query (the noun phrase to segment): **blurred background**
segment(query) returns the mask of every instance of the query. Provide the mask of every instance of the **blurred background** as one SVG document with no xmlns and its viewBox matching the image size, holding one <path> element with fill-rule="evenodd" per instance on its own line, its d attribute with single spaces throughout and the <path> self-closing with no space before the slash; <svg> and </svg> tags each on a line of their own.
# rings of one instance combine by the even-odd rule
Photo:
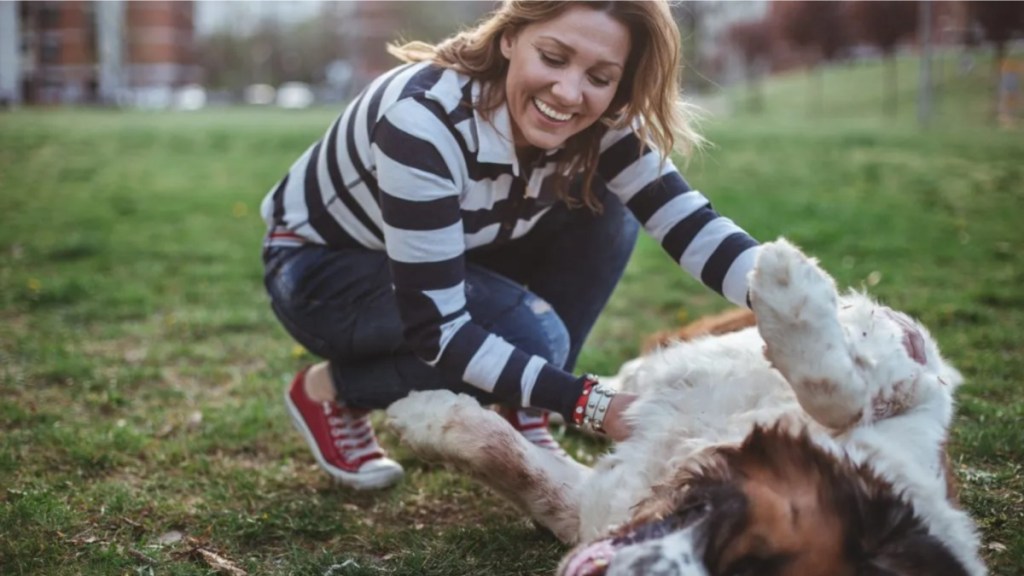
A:
<svg viewBox="0 0 1024 576">
<path fill-rule="evenodd" d="M 409 2 L 329 1 L 278 2 L 201 0 L 189 1 L 38 1 L 0 0 L 0 101 L 5 106 L 93 105 L 180 110 L 239 105 L 297 108 L 344 102 L 376 75 L 396 63 L 385 51 L 385 43 L 403 38 L 436 41 L 480 19 L 497 4 L 491 1 Z M 760 82 L 767 76 L 832 67 L 878 66 L 879 110 L 896 115 L 901 92 L 913 94 L 919 121 L 926 121 L 945 87 L 968 75 L 992 90 L 983 118 L 1011 125 L 1020 114 L 1024 2 L 902 2 L 868 1 L 796 2 L 754 0 L 721 2 L 676 2 L 672 8 L 683 33 L 686 93 L 717 112 L 741 110 L 757 113 L 766 105 Z M 823 74 L 810 74 L 802 106 L 811 112 L 825 107 Z M 900 73 L 899 59 L 916 56 L 911 75 Z M 734 87 L 731 99 L 715 99 Z"/>
</svg>

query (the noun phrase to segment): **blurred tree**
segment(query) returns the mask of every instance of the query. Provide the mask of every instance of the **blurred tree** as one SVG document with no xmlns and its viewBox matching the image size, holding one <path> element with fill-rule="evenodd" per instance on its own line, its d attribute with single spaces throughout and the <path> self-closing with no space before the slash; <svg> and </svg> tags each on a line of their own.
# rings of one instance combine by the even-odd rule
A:
<svg viewBox="0 0 1024 576">
<path fill-rule="evenodd" d="M 847 45 L 849 36 L 846 21 L 846 2 L 821 2 L 808 0 L 779 3 L 773 13 L 776 28 L 784 39 L 797 47 L 814 52 L 817 58 L 812 76 L 817 79 L 812 82 L 813 92 L 811 99 L 811 110 L 817 112 L 822 110 L 822 95 L 823 84 L 822 63 L 836 59 Z"/>
<path fill-rule="evenodd" d="M 748 106 L 752 112 L 761 112 L 763 108 L 763 98 L 761 92 L 761 76 L 771 52 L 772 44 L 771 28 L 766 20 L 736 23 L 729 27 L 727 34 L 730 43 L 736 46 L 742 59 L 748 94 Z"/>
<path fill-rule="evenodd" d="M 330 63 L 345 56 L 345 29 L 343 25 L 347 7 L 344 3 L 324 2 L 317 16 L 287 24 L 271 17 L 261 18 L 253 28 L 242 31 L 231 25 L 197 39 L 199 64 L 204 69 L 204 82 L 209 88 L 217 90 L 238 91 L 252 83 L 266 83 L 276 86 L 287 81 L 299 81 L 317 84 L 323 82 L 326 68 Z"/>
<path fill-rule="evenodd" d="M 1016 32 L 1024 32 L 1024 2 L 1017 1 L 1005 2 L 984 0 L 967 2 L 969 13 L 972 21 L 976 21 L 984 29 L 985 39 L 993 44 L 995 51 L 993 62 L 993 84 L 995 94 L 993 98 L 992 117 L 998 116 L 999 101 L 1002 81 L 1001 72 L 1004 68 L 1006 56 L 1006 46 Z"/>
<path fill-rule="evenodd" d="M 287 34 L 282 31 L 280 26 L 276 21 L 268 19 L 261 19 L 248 44 L 249 54 L 249 61 L 253 74 L 254 82 L 276 85 L 279 83 L 280 63 L 283 46 L 283 41 Z"/>
<path fill-rule="evenodd" d="M 887 72 L 884 77 L 883 113 L 892 116 L 896 116 L 898 104 L 898 68 L 895 56 L 895 49 L 900 41 L 914 34 L 917 29 L 919 9 L 916 2 L 896 0 L 859 0 L 850 5 L 850 14 L 854 22 L 858 39 L 876 47 L 881 51 L 886 63 Z"/>
<path fill-rule="evenodd" d="M 217 90 L 231 90 L 242 87 L 252 82 L 252 75 L 249 69 L 238 64 L 247 60 L 248 50 L 246 46 L 248 40 L 227 30 L 221 30 L 197 40 L 197 62 L 203 70 L 204 77 L 203 82 L 209 88 Z"/>
<path fill-rule="evenodd" d="M 345 24 L 350 37 L 350 49 L 354 71 L 354 88 L 358 90 L 386 70 L 398 64 L 397 60 L 386 52 L 386 44 L 414 40 L 435 43 L 463 28 L 467 28 L 494 7 L 493 3 L 461 0 L 452 2 L 412 2 L 408 1 L 392 2 L 356 2 L 351 16 Z"/>
<path fill-rule="evenodd" d="M 1016 32 L 1024 32 L 1024 2 L 1017 1 L 1007 2 L 983 0 L 984 1 L 972 1 L 967 3 L 972 19 L 978 22 L 985 32 L 985 38 L 994 44 L 997 68 L 1006 54 L 1006 45 Z"/>
<path fill-rule="evenodd" d="M 672 3 L 671 10 L 674 18 L 678 23 L 681 36 L 683 69 L 682 74 L 682 82 L 684 90 L 688 92 L 700 93 L 711 87 L 712 81 L 700 71 L 706 67 L 702 61 L 701 46 L 705 29 L 705 21 L 711 11 L 716 10 L 716 5 L 710 2 L 696 1 L 691 1 Z"/>
</svg>

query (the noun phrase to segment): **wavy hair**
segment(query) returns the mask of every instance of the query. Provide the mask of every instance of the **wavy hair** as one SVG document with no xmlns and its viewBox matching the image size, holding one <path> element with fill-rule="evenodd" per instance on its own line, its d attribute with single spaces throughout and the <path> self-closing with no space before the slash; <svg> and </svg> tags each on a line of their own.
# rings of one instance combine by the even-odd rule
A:
<svg viewBox="0 0 1024 576">
<path fill-rule="evenodd" d="M 406 62 L 430 61 L 443 67 L 453 69 L 480 81 L 483 87 L 480 100 L 471 104 L 486 118 L 504 103 L 508 63 L 499 47 L 504 33 L 515 35 L 528 25 L 556 18 L 569 7 L 582 6 L 603 12 L 620 22 L 630 30 L 631 45 L 623 77 L 604 117 L 568 140 L 563 153 L 558 155 L 557 173 L 565 176 L 559 187 L 560 197 L 567 201 L 570 177 L 578 174 L 583 176 L 583 204 L 596 211 L 602 208 L 591 188 L 598 164 L 600 140 L 609 128 L 631 126 L 639 139 L 660 151 L 663 162 L 674 149 L 686 154 L 704 141 L 693 127 L 688 109 L 680 100 L 681 46 L 678 28 L 666 0 L 564 1 L 506 0 L 495 12 L 472 28 L 458 33 L 435 45 L 417 41 L 387 47 L 391 54 Z"/>
</svg>

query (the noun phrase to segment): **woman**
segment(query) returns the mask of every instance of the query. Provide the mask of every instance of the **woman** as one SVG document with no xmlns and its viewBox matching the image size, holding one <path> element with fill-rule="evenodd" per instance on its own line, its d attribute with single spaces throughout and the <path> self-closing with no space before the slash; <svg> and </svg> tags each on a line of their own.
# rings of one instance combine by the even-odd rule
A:
<svg viewBox="0 0 1024 576">
<path fill-rule="evenodd" d="M 732 301 L 746 304 L 746 279 L 758 243 L 729 220 L 718 215 L 700 193 L 690 189 L 668 158 L 669 151 L 698 141 L 678 106 L 679 34 L 666 2 L 552 2 L 508 1 L 482 24 L 434 46 L 416 42 L 390 50 L 408 63 L 374 80 L 265 198 L 261 211 L 269 225 L 264 254 L 267 286 L 276 315 L 294 338 L 326 361 L 299 373 L 285 395 L 290 414 L 324 470 L 354 488 L 381 488 L 397 482 L 403 470 L 377 445 L 365 411 L 384 408 L 414 389 L 444 388 L 475 395 L 482 403 L 499 403 L 510 422 L 533 442 L 564 455 L 547 430 L 547 410 L 561 413 L 566 420 L 620 440 L 630 433 L 621 413 L 634 397 L 605 388 L 592 377 L 572 374 L 581 346 L 624 271 L 641 223 L 683 268 Z"/>
</svg>

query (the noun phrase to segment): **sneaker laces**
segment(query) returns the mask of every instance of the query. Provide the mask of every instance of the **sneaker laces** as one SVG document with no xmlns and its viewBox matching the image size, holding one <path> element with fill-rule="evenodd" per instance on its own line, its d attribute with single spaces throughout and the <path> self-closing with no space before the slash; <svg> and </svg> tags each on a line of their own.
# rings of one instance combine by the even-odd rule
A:
<svg viewBox="0 0 1024 576">
<path fill-rule="evenodd" d="M 539 447 L 550 451 L 560 456 L 569 457 L 568 455 L 552 435 L 548 427 L 548 418 L 547 413 L 530 410 L 518 410 L 516 411 L 509 411 L 505 413 L 507 419 L 511 422 L 513 426 L 526 440 Z"/>
<path fill-rule="evenodd" d="M 323 402 L 322 405 L 329 428 L 329 432 L 334 441 L 333 443 L 345 460 L 351 461 L 371 455 L 383 456 L 384 452 L 378 443 L 374 433 L 367 414 L 355 415 L 352 411 L 334 402 Z"/>
</svg>

